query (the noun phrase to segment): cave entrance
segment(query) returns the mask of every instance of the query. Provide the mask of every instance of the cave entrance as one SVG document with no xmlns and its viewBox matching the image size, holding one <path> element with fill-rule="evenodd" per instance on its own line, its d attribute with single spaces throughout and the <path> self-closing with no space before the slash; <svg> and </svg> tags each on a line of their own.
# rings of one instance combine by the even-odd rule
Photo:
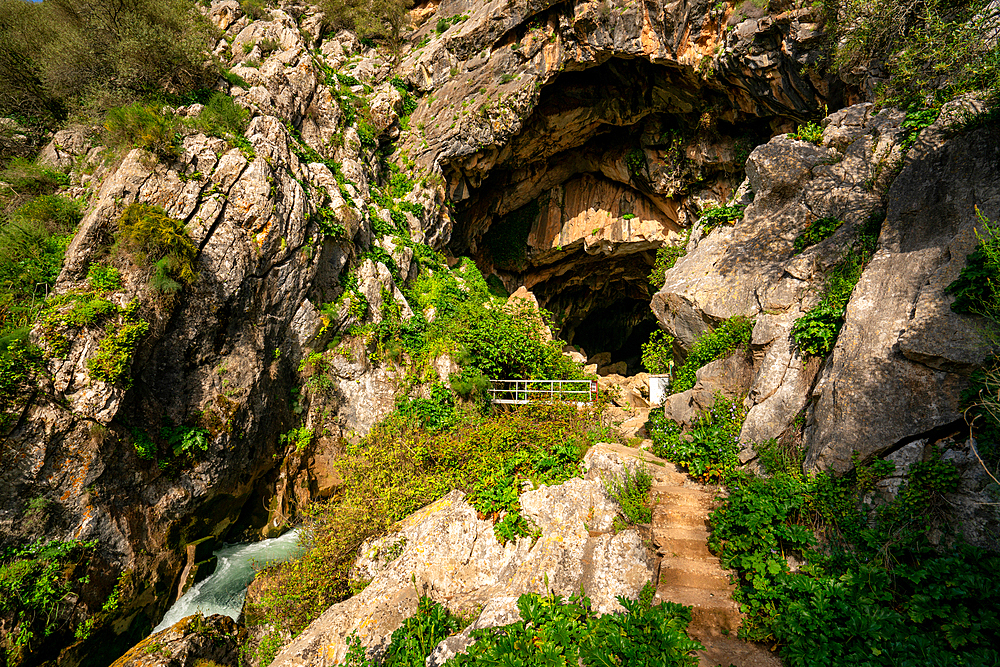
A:
<svg viewBox="0 0 1000 667">
<path fill-rule="evenodd" d="M 586 352 L 594 360 L 601 354 L 602 365 L 621 375 L 633 375 L 646 371 L 641 362 L 641 347 L 658 327 L 658 323 L 650 311 L 648 300 L 640 301 L 627 299 L 587 312 L 583 319 L 568 336 L 561 332 L 564 339 L 572 338 L 570 343 Z"/>
<path fill-rule="evenodd" d="M 488 279 L 501 281 L 510 293 L 523 286 L 535 293 L 541 307 L 553 313 L 559 336 L 609 365 L 624 363 L 626 375 L 641 372 L 641 346 L 657 326 L 649 307 L 652 294 L 649 278 L 659 247 L 686 243 L 686 232 L 705 203 L 725 202 L 743 179 L 743 165 L 752 147 L 766 140 L 787 116 L 736 102 L 722 78 L 709 83 L 688 66 L 654 64 L 641 59 L 612 58 L 584 70 L 562 72 L 541 88 L 532 112 L 504 145 L 494 145 L 440 163 L 453 204 L 453 227 L 448 249 L 456 256 L 470 255 Z"/>
</svg>

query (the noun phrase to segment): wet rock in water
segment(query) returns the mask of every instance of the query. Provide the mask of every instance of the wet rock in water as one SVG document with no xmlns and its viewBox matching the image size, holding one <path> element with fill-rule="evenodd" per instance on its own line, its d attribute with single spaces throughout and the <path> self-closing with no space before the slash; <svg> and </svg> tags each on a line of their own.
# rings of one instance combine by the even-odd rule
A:
<svg viewBox="0 0 1000 667">
<path fill-rule="evenodd" d="M 149 636 L 113 663 L 112 667 L 239 667 L 239 647 L 242 642 L 241 633 L 245 631 L 229 617 L 218 614 L 206 617 L 199 614 L 186 617 L 169 628 Z"/>
</svg>

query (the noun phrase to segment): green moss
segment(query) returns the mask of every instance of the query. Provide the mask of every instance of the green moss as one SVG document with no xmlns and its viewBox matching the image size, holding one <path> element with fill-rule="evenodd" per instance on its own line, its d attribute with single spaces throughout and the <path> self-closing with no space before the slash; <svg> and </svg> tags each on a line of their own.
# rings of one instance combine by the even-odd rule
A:
<svg viewBox="0 0 1000 667">
<path fill-rule="evenodd" d="M 129 376 L 133 353 L 138 343 L 149 331 L 148 323 L 140 320 L 117 327 L 113 330 L 101 341 L 95 354 L 88 360 L 87 365 L 91 378 L 111 384 L 131 385 Z"/>
</svg>

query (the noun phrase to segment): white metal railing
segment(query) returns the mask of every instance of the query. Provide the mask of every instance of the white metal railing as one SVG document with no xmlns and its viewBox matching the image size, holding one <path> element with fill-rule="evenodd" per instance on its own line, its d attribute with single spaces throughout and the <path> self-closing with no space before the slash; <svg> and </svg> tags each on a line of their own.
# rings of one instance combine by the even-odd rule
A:
<svg viewBox="0 0 1000 667">
<path fill-rule="evenodd" d="M 490 396 L 494 404 L 522 405 L 535 401 L 558 401 L 572 403 L 578 406 L 588 406 L 593 404 L 597 397 L 597 382 L 588 380 L 491 380 Z"/>
</svg>

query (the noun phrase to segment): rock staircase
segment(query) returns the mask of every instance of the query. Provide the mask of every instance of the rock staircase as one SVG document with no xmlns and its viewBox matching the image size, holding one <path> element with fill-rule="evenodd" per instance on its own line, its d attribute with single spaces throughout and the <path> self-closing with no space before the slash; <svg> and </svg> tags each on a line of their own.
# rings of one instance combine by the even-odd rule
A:
<svg viewBox="0 0 1000 667">
<path fill-rule="evenodd" d="M 652 498 L 654 505 L 651 532 L 658 559 L 657 600 L 677 602 L 693 608 L 689 634 L 704 645 L 706 649 L 698 654 L 701 667 L 729 666 L 742 667 L 781 667 L 781 661 L 764 647 L 739 640 L 736 635 L 743 619 L 731 595 L 735 588 L 719 561 L 707 548 L 709 533 L 708 518 L 715 504 L 716 488 L 697 483 L 675 465 L 641 451 L 652 444 L 648 440 L 643 442 L 640 451 L 620 446 L 620 454 L 645 460 L 654 479 Z"/>
</svg>

